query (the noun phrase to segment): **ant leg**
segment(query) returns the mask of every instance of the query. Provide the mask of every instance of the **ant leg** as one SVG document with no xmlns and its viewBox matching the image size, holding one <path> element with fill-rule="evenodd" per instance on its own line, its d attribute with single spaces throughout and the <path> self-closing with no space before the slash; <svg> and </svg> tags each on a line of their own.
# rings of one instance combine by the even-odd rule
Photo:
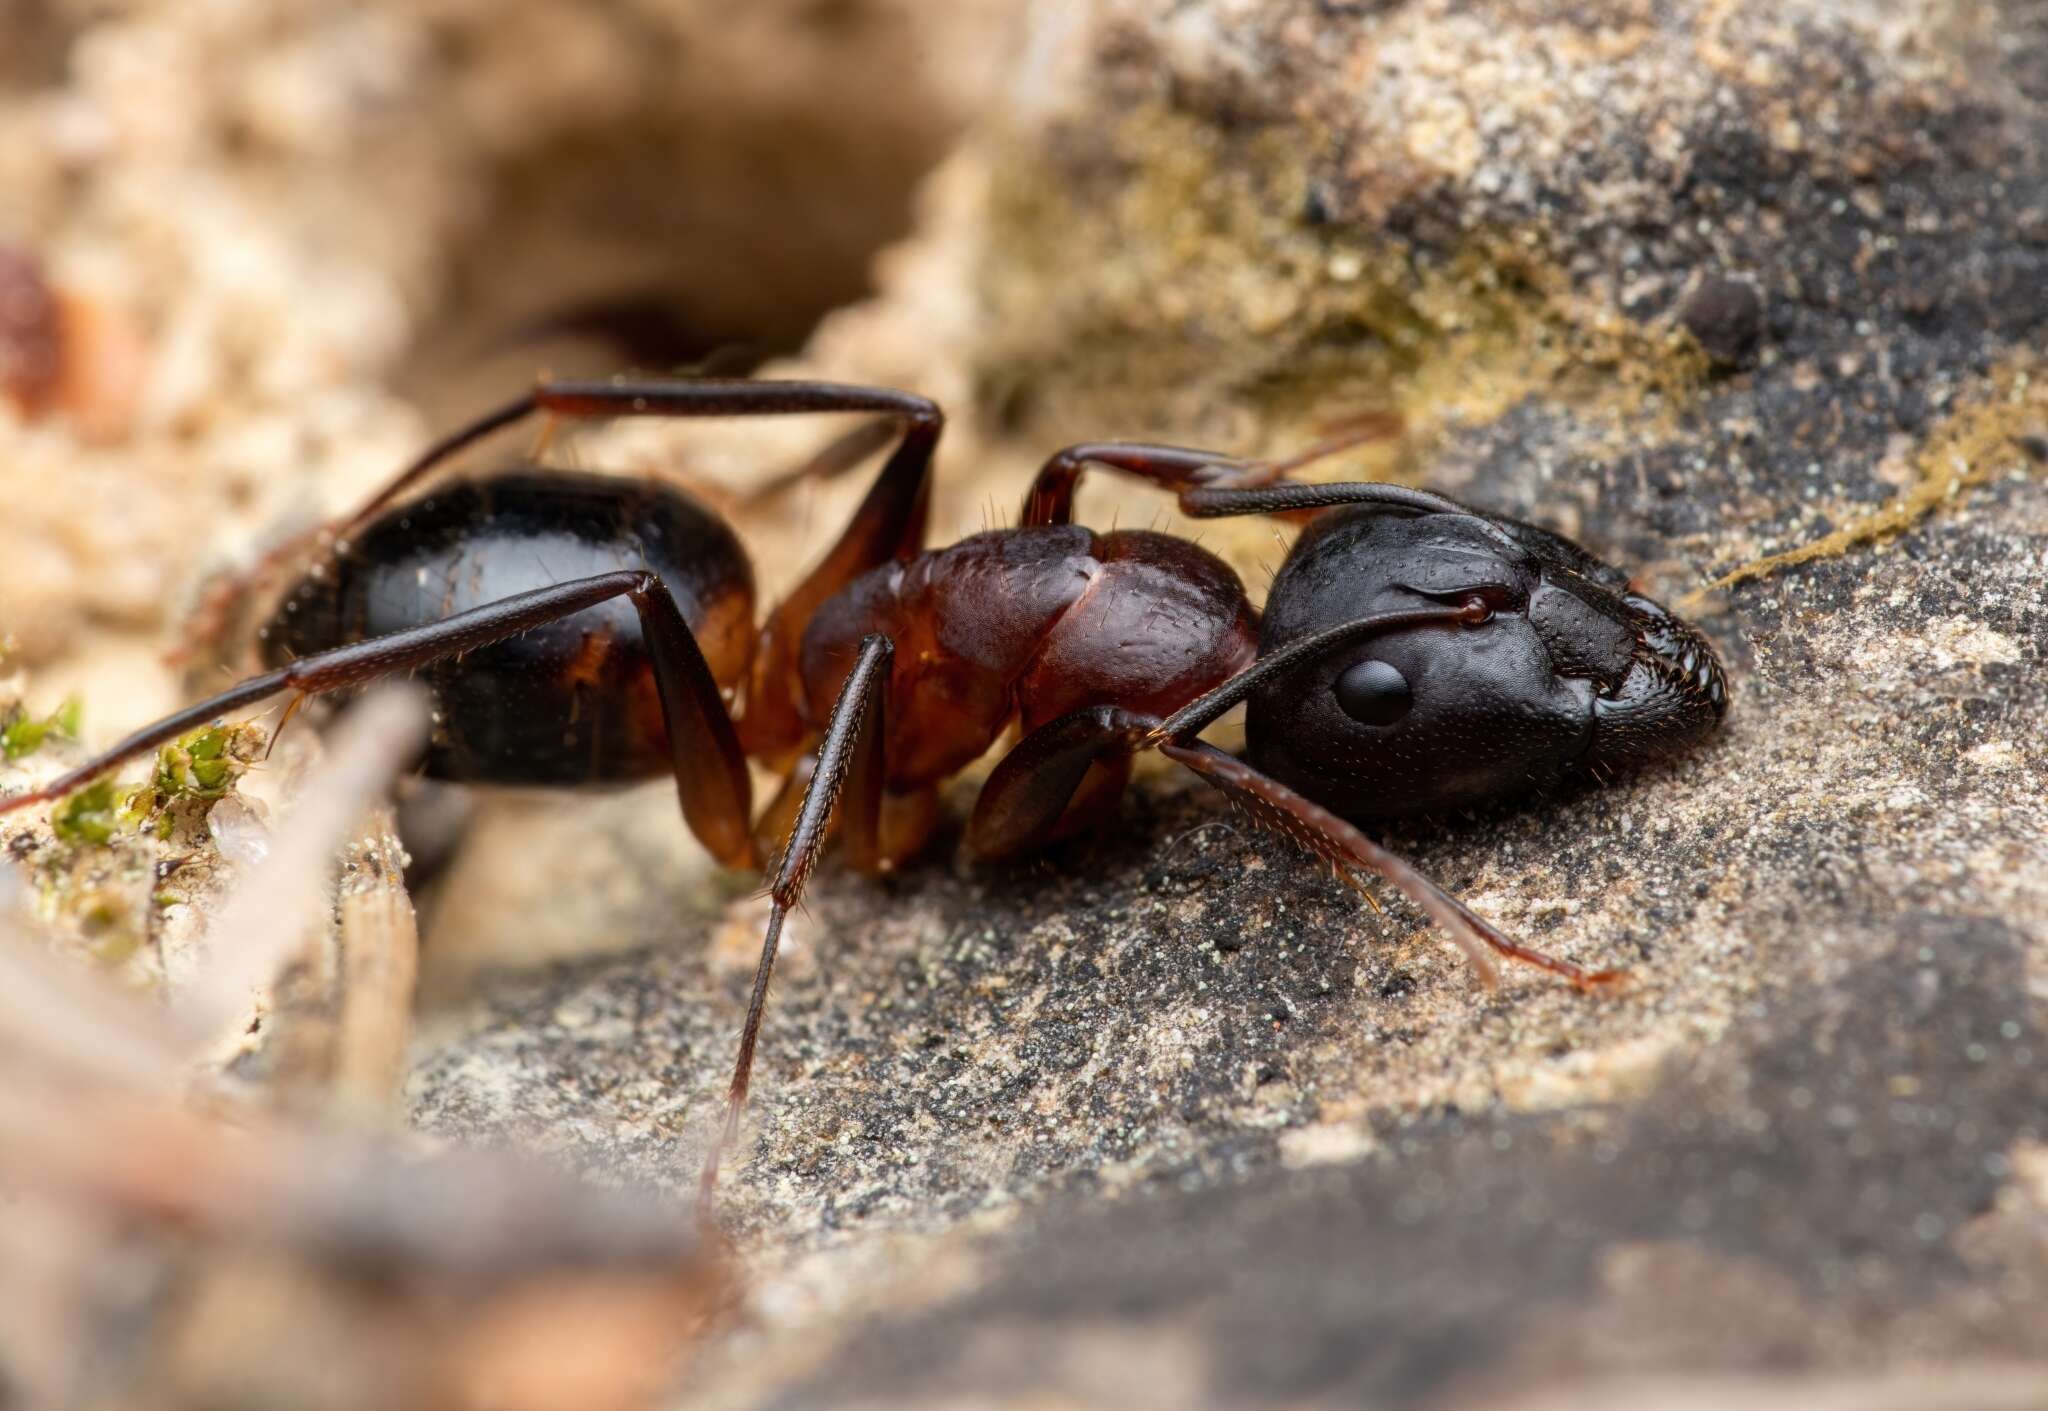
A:
<svg viewBox="0 0 2048 1411">
<path fill-rule="evenodd" d="M 935 404 L 912 398 L 924 407 L 919 413 L 906 412 L 902 436 L 839 538 L 815 566 L 765 617 L 748 676 L 740 735 L 750 755 L 784 766 L 802 749 L 806 733 L 802 711 L 799 654 L 803 634 L 821 606 L 861 574 L 895 559 L 908 557 L 922 547 L 929 510 L 931 461 L 944 421 Z M 857 432 L 842 440 L 857 444 Z"/>
<path fill-rule="evenodd" d="M 263 553 L 252 566 L 228 575 L 209 588 L 182 633 L 180 641 L 166 655 L 167 664 L 178 667 L 220 639 L 234 604 L 293 561 L 317 545 L 322 551 L 351 534 L 434 469 L 490 435 L 523 419 L 536 409 L 535 395 L 528 393 L 489 412 L 433 442 L 345 520 L 322 524 L 293 535 Z"/>
<path fill-rule="evenodd" d="M 922 544 L 928 511 L 931 462 L 944 422 L 936 403 L 914 394 L 882 388 L 821 382 L 691 379 L 543 383 L 533 395 L 536 408 L 572 416 L 730 416 L 860 412 L 883 414 L 901 426 L 896 446 L 839 538 L 820 563 L 766 616 L 749 672 L 741 737 L 749 754 L 784 764 L 803 746 L 805 732 L 797 694 L 802 686 L 796 660 L 803 633 L 820 605 L 865 570 L 915 552 Z M 827 470 L 848 460 L 851 451 L 871 442 L 857 431 L 829 445 L 820 457 Z"/>
<path fill-rule="evenodd" d="M 1313 462 L 1368 441 L 1399 435 L 1401 419 L 1389 413 L 1373 413 L 1357 419 L 1349 429 L 1282 461 L 1251 460 L 1171 445 L 1128 442 L 1080 443 L 1057 452 L 1044 463 L 1026 495 L 1020 522 L 1026 526 L 1072 523 L 1074 495 L 1083 472 L 1090 466 L 1116 471 L 1175 493 L 1185 505 L 1190 492 L 1198 489 L 1249 490 L 1284 482 L 1284 476 Z"/>
<path fill-rule="evenodd" d="M 682 418 L 865 412 L 881 415 L 902 426 L 898 447 L 831 556 L 776 612 L 768 632 L 779 631 L 788 670 L 766 674 L 757 658 L 749 701 L 767 700 L 771 711 L 789 697 L 797 641 L 815 606 L 864 569 L 915 549 L 922 540 L 929 465 L 944 418 L 927 398 L 886 388 L 824 382 L 699 378 L 650 378 L 589 381 L 549 380 L 437 440 L 344 520 L 299 535 L 267 553 L 253 568 L 210 591 L 184 646 L 172 655 L 181 659 L 218 634 L 232 602 L 313 544 L 327 547 L 344 540 L 442 465 L 485 438 L 537 412 L 580 418 L 643 416 Z M 854 452 L 875 446 L 878 432 L 866 427 L 832 442 L 812 463 L 820 474 L 835 474 L 858 462 Z M 801 735 L 792 699 L 781 731 L 793 743 Z M 836 573 L 821 588 L 813 585 L 830 568 Z"/>
<path fill-rule="evenodd" d="M 751 780 L 718 686 L 674 600 L 656 575 L 643 571 L 618 571 L 522 593 L 432 623 L 307 656 L 280 669 L 250 679 L 139 730 L 100 755 L 35 791 L 0 799 L 0 813 L 60 798 L 118 765 L 229 712 L 286 691 L 315 695 L 455 657 L 620 596 L 630 598 L 640 617 L 668 733 L 680 804 L 686 823 L 720 861 L 730 866 L 750 865 L 755 858 L 749 829 Z"/>
<path fill-rule="evenodd" d="M 824 382 L 685 377 L 594 380 L 542 380 L 526 393 L 436 441 L 345 521 L 339 536 L 361 527 L 434 469 L 491 434 L 537 412 L 582 419 L 633 417 L 704 418 L 870 411 L 909 423 L 938 418 L 937 408 L 925 398 L 884 388 Z M 851 433 L 830 444 L 815 460 L 829 474 L 848 468 L 835 459 L 835 449 L 857 440 Z M 858 444 L 875 450 L 877 431 L 870 426 Z"/>
<path fill-rule="evenodd" d="M 879 845 L 870 853 L 849 859 L 855 869 L 869 875 L 882 875 L 922 852 L 941 817 L 939 787 L 928 786 L 902 793 L 884 792 L 879 815 Z M 794 827 L 818 763 L 815 752 L 801 754 L 766 805 L 758 812 L 753 827 L 756 848 L 762 856 L 775 857 Z"/>
<path fill-rule="evenodd" d="M 854 864 L 870 871 L 878 864 L 881 846 L 880 816 L 885 779 L 886 696 L 895 647 L 885 635 L 866 636 L 835 703 L 799 813 L 769 888 L 772 904 L 728 1096 L 724 1121 L 708 1155 L 701 1175 L 700 1198 L 706 1207 L 714 1194 L 723 1154 L 737 1137 L 782 926 L 788 911 L 797 904 L 825 843 L 835 806 L 843 789 L 849 803 L 844 828 Z"/>
<path fill-rule="evenodd" d="M 922 544 L 928 512 L 931 462 L 944 422 L 938 405 L 916 394 L 852 384 L 696 379 L 543 384 L 534 395 L 539 408 L 576 416 L 724 416 L 862 412 L 885 415 L 900 426 L 896 446 L 838 540 L 808 575 L 766 616 L 750 669 L 740 734 L 749 754 L 782 765 L 795 757 L 806 735 L 797 694 L 802 685 L 797 659 L 803 632 L 820 606 L 863 571 L 914 553 Z M 813 463 L 828 475 L 857 462 L 852 453 L 873 444 L 873 432 L 862 428 L 830 444 Z"/>
<path fill-rule="evenodd" d="M 1605 987 L 1624 979 L 1622 970 L 1591 971 L 1517 943 L 1437 886 L 1400 857 L 1374 843 L 1356 827 L 1241 760 L 1192 738 L 1192 733 L 1219 712 L 1199 703 L 1165 721 L 1112 706 L 1087 708 L 1046 724 L 1026 737 L 991 771 L 969 824 L 968 845 L 979 858 L 1000 859 L 1022 854 L 1050 839 L 1091 768 L 1123 759 L 1152 746 L 1216 785 L 1268 828 L 1332 862 L 1350 877 L 1370 872 L 1389 880 L 1448 933 L 1466 955 L 1483 984 L 1498 983 L 1492 952 L 1558 974 L 1583 991 Z"/>
<path fill-rule="evenodd" d="M 1070 810 L 1105 806 L 1106 783 L 1098 789 L 1091 784 L 1109 772 L 1124 772 L 1132 756 L 1145 748 L 1160 721 L 1113 706 L 1096 706 L 1071 713 L 1034 729 L 1002 758 L 984 783 L 967 828 L 969 852 L 982 860 L 1002 860 L 1026 854 L 1054 840 L 1073 815 Z M 1120 784 L 1110 800 L 1122 793 Z"/>
<path fill-rule="evenodd" d="M 852 470 L 889 444 L 897 433 L 896 427 L 886 419 L 861 424 L 837 437 L 800 464 L 780 472 L 737 496 L 737 503 L 746 508 L 765 503 L 808 481 L 832 481 Z"/>
<path fill-rule="evenodd" d="M 1113 470 L 1176 492 L 1202 485 L 1247 488 L 1269 484 L 1276 472 L 1261 462 L 1159 443 L 1080 443 L 1055 452 L 1041 467 L 1026 494 L 1020 521 L 1023 527 L 1073 523 L 1074 497 L 1083 472 L 1091 466 Z"/>
<path fill-rule="evenodd" d="M 830 482 L 853 470 L 895 440 L 900 429 L 888 418 L 864 423 L 833 439 L 807 458 L 751 486 L 736 490 L 704 481 L 672 469 L 664 472 L 664 478 L 679 484 L 698 499 L 725 515 L 736 509 L 749 510 L 770 503 L 802 483 L 817 481 Z"/>
<path fill-rule="evenodd" d="M 1403 859 L 1376 844 L 1353 825 L 1239 759 L 1196 739 L 1183 743 L 1165 742 L 1161 752 L 1213 783 L 1268 828 L 1324 858 L 1348 874 L 1373 873 L 1389 881 L 1437 923 L 1465 953 L 1482 983 L 1490 988 L 1499 982 L 1489 951 L 1557 974 L 1582 991 L 1608 988 L 1625 980 L 1627 972 L 1613 968 L 1593 971 L 1517 943 L 1449 895 Z"/>
</svg>

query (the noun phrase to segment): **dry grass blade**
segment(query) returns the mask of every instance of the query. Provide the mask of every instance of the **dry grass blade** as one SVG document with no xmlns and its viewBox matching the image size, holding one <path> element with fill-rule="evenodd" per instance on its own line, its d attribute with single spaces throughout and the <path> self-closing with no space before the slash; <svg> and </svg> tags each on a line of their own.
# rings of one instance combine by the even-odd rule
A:
<svg viewBox="0 0 2048 1411">
<path fill-rule="evenodd" d="M 381 865 L 359 885 L 345 886 L 339 904 L 341 936 L 342 1000 L 335 1049 L 333 1097 L 339 1111 L 369 1119 L 390 1117 L 400 1088 L 419 971 L 419 939 L 415 912 L 403 884 L 403 858 L 372 854 Z M 388 816 L 372 828 L 388 837 Z"/>
<path fill-rule="evenodd" d="M 173 1006 L 179 1025 L 202 1041 L 211 1040 L 246 1012 L 251 994 L 267 984 L 296 953 L 323 905 L 333 856 L 423 743 L 427 720 L 426 700 L 415 687 L 392 685 L 368 694 L 343 720 L 330 742 L 327 759 L 300 790 L 298 805 L 275 837 L 270 854 L 217 917 L 210 933 L 213 962 Z"/>
</svg>

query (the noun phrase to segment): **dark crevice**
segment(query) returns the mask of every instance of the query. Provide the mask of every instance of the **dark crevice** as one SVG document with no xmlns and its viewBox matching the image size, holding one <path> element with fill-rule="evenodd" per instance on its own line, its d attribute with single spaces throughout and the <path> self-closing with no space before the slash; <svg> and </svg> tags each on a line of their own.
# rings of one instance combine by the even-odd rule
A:
<svg viewBox="0 0 2048 1411">
<path fill-rule="evenodd" d="M 444 293 L 402 371 L 406 393 L 442 419 L 472 409 L 543 368 L 561 375 L 592 375 L 621 370 L 744 373 L 767 359 L 797 351 L 823 316 L 868 294 L 874 255 L 911 230 L 913 190 L 951 137 L 943 121 L 864 123 L 819 94 L 806 109 L 708 116 L 679 100 L 646 106 L 607 126 L 561 133 L 509 157 L 493 172 L 482 214 L 447 260 Z"/>
</svg>

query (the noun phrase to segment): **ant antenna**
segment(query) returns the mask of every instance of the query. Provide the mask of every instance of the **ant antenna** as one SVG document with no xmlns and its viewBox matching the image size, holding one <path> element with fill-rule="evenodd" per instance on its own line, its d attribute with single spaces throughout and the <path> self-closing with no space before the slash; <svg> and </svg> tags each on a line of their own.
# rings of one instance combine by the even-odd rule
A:
<svg viewBox="0 0 2048 1411">
<path fill-rule="evenodd" d="M 1326 484 L 1286 482 L 1249 488 L 1204 486 L 1187 489 L 1180 498 L 1183 510 L 1192 517 L 1203 518 L 1284 513 L 1350 504 L 1373 503 L 1424 514 L 1444 513 L 1471 516 L 1479 514 L 1465 505 L 1431 492 L 1383 482 L 1334 482 Z"/>
</svg>

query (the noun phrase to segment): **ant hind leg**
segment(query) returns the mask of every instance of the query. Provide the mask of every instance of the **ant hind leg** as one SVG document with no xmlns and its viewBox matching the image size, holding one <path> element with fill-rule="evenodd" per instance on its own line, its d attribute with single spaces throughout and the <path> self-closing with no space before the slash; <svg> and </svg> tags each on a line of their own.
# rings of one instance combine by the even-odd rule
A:
<svg viewBox="0 0 2048 1411">
<path fill-rule="evenodd" d="M 123 763 L 223 715 L 289 690 L 309 695 L 345 688 L 446 660 L 619 597 L 630 598 L 641 619 L 671 748 L 680 805 L 687 825 L 725 866 L 752 865 L 750 776 L 720 690 L 673 598 L 657 576 L 646 571 L 618 571 L 529 591 L 431 623 L 306 656 L 282 668 L 256 676 L 138 730 L 108 750 L 37 790 L 0 799 L 0 813 L 60 798 Z"/>
<path fill-rule="evenodd" d="M 489 436 L 525 418 L 537 408 L 536 393 L 529 392 L 482 415 L 433 442 L 344 520 L 320 524 L 294 534 L 262 553 L 252 565 L 227 574 L 208 586 L 175 644 L 165 655 L 166 665 L 180 667 L 215 648 L 224 637 L 238 605 L 293 562 L 316 550 L 324 553 L 366 523 L 381 510 L 436 469 Z"/>
<path fill-rule="evenodd" d="M 724 1155 L 737 1138 L 782 928 L 788 912 L 798 904 L 829 834 L 834 812 L 843 794 L 846 805 L 843 828 L 854 864 L 864 870 L 876 870 L 882 861 L 882 812 L 885 783 L 886 697 L 895 648 L 886 636 L 874 633 L 862 640 L 856 660 L 840 689 L 793 826 L 768 889 L 772 903 L 727 1098 L 724 1119 L 708 1153 L 700 1178 L 700 1202 L 708 1210 Z"/>
</svg>

